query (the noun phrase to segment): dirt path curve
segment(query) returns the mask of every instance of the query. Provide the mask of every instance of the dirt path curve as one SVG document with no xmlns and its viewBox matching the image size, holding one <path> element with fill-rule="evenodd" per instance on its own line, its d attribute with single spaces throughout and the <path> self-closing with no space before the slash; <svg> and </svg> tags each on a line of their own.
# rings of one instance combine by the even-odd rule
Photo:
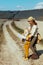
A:
<svg viewBox="0 0 43 65">
<path fill-rule="evenodd" d="M 31 65 L 30 62 L 26 61 L 23 60 L 22 53 L 20 50 L 19 46 L 16 45 L 16 43 L 9 34 L 7 30 L 6 25 L 10 24 L 7 22 L 6 22 L 3 27 L 3 32 L 5 37 L 6 43 L 5 45 L 2 45 L 2 50 L 0 54 L 0 59 L 1 57 L 0 61 L 0 65 L 28 65 L 26 64 Z"/>
</svg>

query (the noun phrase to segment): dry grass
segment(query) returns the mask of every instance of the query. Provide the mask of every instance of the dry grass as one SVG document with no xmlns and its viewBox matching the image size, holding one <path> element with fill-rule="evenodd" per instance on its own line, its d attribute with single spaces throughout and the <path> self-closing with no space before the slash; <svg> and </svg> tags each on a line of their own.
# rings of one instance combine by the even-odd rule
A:
<svg viewBox="0 0 43 65">
<path fill-rule="evenodd" d="M 0 19 L 0 44 L 3 43 L 3 42 L 5 38 L 4 39 L 3 28 L 3 23 L 7 20 L 5 19 Z"/>
<path fill-rule="evenodd" d="M 11 23 L 11 24 L 14 29 L 18 32 L 22 34 L 24 31 L 24 30 L 19 28 L 19 27 L 16 26 L 14 22 Z"/>
<path fill-rule="evenodd" d="M 2 28 L 0 30 L 0 42 L 1 44 L 4 40 L 4 36 Z"/>
<path fill-rule="evenodd" d="M 5 45 L 5 38 L 3 33 L 3 29 L 1 27 L 0 30 L 0 53 L 1 51 L 2 48 L 1 48 L 4 43 Z"/>
</svg>

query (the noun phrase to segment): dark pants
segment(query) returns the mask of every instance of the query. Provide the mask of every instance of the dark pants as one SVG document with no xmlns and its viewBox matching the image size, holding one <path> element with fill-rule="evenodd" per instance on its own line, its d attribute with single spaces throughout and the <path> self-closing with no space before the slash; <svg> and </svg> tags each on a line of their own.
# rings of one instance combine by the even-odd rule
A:
<svg viewBox="0 0 43 65">
<path fill-rule="evenodd" d="M 30 47 L 33 53 L 33 54 L 37 54 L 36 47 L 38 37 L 36 37 L 32 36 L 31 40 L 31 44 Z"/>
</svg>

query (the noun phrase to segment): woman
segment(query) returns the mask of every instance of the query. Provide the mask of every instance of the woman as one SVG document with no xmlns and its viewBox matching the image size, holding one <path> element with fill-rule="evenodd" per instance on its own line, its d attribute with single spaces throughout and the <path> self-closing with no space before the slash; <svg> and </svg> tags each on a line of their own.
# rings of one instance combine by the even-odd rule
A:
<svg viewBox="0 0 43 65">
<path fill-rule="evenodd" d="M 38 55 L 36 50 L 37 39 L 38 39 L 38 26 L 37 23 L 36 23 L 35 18 L 31 17 L 28 18 L 28 22 L 31 25 L 29 26 L 28 31 L 29 31 L 29 37 L 27 36 L 26 40 L 28 41 L 29 43 L 26 42 L 24 45 L 25 58 L 28 58 L 28 48 L 29 48 L 29 44 L 30 44 L 30 47 L 33 52 L 32 56 L 31 56 L 32 59 L 36 59 L 40 57 Z M 26 43 L 28 44 L 26 45 Z M 30 41 L 30 42 L 29 42 Z M 31 43 L 30 43 L 31 42 Z M 26 55 L 27 54 L 27 55 Z"/>
</svg>

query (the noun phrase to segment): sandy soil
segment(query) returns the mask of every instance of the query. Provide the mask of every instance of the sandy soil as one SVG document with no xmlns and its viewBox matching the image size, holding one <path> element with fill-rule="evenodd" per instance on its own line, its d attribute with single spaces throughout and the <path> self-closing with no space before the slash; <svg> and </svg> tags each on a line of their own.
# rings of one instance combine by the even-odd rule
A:
<svg viewBox="0 0 43 65">
<path fill-rule="evenodd" d="M 36 45 L 38 51 L 40 55 L 40 58 L 36 60 L 30 59 L 26 61 L 24 61 L 23 56 L 23 52 L 20 50 L 23 48 L 19 47 L 21 46 L 16 43 L 18 36 L 16 33 L 16 32 L 19 33 L 16 31 L 15 33 L 15 31 L 11 25 L 11 28 L 9 24 L 10 22 L 11 21 L 7 21 L 4 25 L 3 27 L 3 31 L 5 40 L 5 44 L 2 43 L 1 47 L 0 48 L 1 48 L 0 55 L 0 65 L 43 65 L 43 46 L 42 46 L 39 44 Z M 7 24 L 8 26 L 9 27 L 6 26 Z M 16 35 L 15 36 L 15 34 L 16 34 Z"/>
</svg>

